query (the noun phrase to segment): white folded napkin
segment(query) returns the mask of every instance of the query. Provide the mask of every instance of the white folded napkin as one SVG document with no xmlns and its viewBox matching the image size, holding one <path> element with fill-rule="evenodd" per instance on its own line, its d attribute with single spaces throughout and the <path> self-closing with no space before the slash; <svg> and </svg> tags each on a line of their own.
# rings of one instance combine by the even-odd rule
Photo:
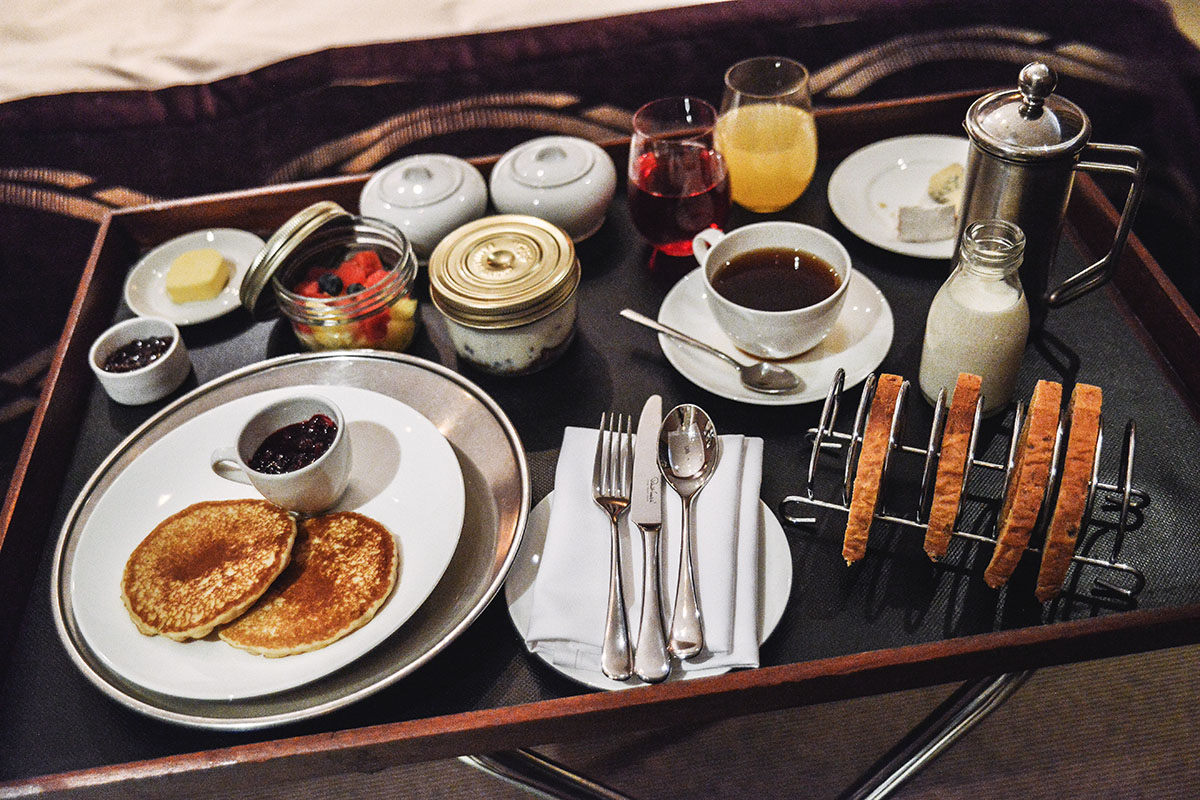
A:
<svg viewBox="0 0 1200 800">
<path fill-rule="evenodd" d="M 600 672 L 600 657 L 607 607 L 610 542 L 608 515 L 592 500 L 591 479 L 598 431 L 568 426 L 564 434 L 544 549 L 534 585 L 526 641 L 530 648 L 555 665 Z M 697 531 L 693 549 L 699 603 L 704 623 L 705 647 L 700 656 L 672 667 L 685 670 L 758 666 L 761 538 L 759 500 L 762 471 L 762 439 L 737 435 L 722 435 L 719 467 L 694 502 L 693 521 Z M 682 500 L 664 481 L 664 524 L 661 554 L 664 630 L 668 629 L 678 573 Z M 636 642 L 641 606 L 642 534 L 626 515 L 622 517 L 621 564 L 631 641 Z"/>
</svg>

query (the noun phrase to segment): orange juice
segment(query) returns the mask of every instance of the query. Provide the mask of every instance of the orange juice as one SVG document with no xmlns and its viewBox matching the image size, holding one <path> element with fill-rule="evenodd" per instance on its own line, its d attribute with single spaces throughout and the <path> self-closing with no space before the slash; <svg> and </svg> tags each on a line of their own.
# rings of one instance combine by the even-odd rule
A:
<svg viewBox="0 0 1200 800">
<path fill-rule="evenodd" d="M 814 173 L 817 155 L 817 135 L 812 113 L 804 108 L 770 103 L 757 103 L 731 108 L 718 119 L 715 129 L 717 149 L 724 155 L 730 175 L 733 201 L 752 211 L 767 212 L 782 209 L 797 199 L 807 187 Z"/>
</svg>

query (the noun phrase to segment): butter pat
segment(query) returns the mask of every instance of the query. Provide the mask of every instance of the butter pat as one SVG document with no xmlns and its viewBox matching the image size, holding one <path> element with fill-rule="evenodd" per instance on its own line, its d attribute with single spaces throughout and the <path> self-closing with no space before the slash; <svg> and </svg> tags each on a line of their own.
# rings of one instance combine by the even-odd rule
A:
<svg viewBox="0 0 1200 800">
<path fill-rule="evenodd" d="M 213 248 L 205 248 L 186 251 L 174 259 L 167 272 L 165 282 L 166 290 L 171 300 L 176 303 L 185 303 L 211 299 L 217 296 L 228 282 L 230 275 L 229 267 L 221 253 Z"/>
</svg>

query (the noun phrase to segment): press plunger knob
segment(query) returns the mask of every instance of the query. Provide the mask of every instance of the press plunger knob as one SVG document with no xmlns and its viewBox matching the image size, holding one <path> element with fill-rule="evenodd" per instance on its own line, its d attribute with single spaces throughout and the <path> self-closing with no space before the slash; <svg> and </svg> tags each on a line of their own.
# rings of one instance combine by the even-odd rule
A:
<svg viewBox="0 0 1200 800">
<path fill-rule="evenodd" d="M 1044 100 L 1054 91 L 1057 83 L 1057 76 L 1053 69 L 1047 64 L 1040 62 L 1033 62 L 1023 67 L 1019 74 L 1018 84 L 1023 100 L 1020 111 L 1025 118 L 1037 118 L 1041 113 Z"/>
</svg>

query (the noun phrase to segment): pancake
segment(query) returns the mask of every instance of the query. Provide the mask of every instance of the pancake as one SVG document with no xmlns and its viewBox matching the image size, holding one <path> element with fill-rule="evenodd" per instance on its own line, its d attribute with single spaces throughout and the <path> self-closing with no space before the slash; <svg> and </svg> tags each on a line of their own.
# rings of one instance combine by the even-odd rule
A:
<svg viewBox="0 0 1200 800">
<path fill-rule="evenodd" d="M 396 580 L 399 557 L 393 535 L 379 522 L 355 512 L 341 512 L 302 521 L 290 566 L 251 609 L 219 632 L 220 638 L 235 647 L 268 657 L 280 657 L 315 650 L 329 645 L 367 623 L 391 593 Z"/>
<path fill-rule="evenodd" d="M 131 618 L 143 634 L 164 636 L 179 641 L 204 637 L 216 627 L 238 617 L 258 600 L 288 565 L 297 530 L 295 520 L 284 510 L 263 500 L 200 501 L 163 520 L 135 549 L 127 560 L 122 579 L 122 598 Z"/>
</svg>

